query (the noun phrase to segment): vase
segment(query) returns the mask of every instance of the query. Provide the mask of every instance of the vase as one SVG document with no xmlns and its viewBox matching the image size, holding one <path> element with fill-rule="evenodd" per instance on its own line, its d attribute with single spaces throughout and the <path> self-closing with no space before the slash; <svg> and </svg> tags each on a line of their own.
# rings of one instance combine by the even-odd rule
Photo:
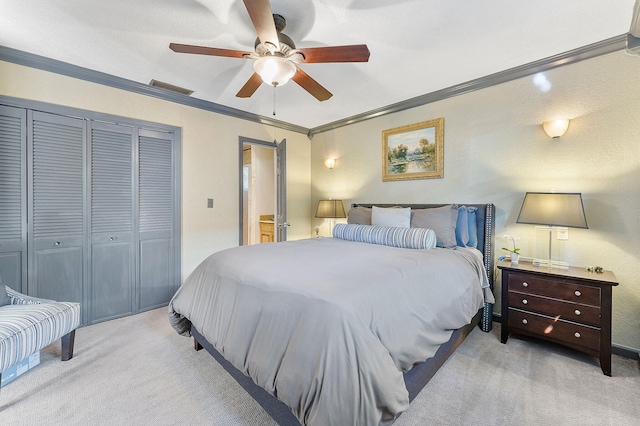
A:
<svg viewBox="0 0 640 426">
<path fill-rule="evenodd" d="M 513 264 L 518 264 L 519 253 L 511 253 L 510 256 L 512 265 Z"/>
</svg>

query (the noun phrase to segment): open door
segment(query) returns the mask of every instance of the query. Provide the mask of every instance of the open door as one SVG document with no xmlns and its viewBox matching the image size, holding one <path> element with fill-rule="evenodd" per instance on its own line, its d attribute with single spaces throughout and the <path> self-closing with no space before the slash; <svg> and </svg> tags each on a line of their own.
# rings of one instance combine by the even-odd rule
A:
<svg viewBox="0 0 640 426">
<path fill-rule="evenodd" d="M 286 241 L 287 237 L 287 229 L 290 225 L 287 223 L 286 206 L 286 139 L 283 139 L 281 142 L 276 144 L 276 197 L 276 231 L 277 237 L 276 241 Z"/>
<path fill-rule="evenodd" d="M 240 137 L 239 144 L 239 195 L 239 223 L 239 245 L 247 245 L 286 240 L 286 229 L 288 225 L 286 221 L 286 140 L 279 143 L 263 141 Z"/>
</svg>

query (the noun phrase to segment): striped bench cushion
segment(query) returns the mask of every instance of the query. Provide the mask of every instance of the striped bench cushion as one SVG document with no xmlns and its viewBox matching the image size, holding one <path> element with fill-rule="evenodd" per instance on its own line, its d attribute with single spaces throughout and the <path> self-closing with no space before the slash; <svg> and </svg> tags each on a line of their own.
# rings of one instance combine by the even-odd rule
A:
<svg viewBox="0 0 640 426">
<path fill-rule="evenodd" d="M 12 304 L 0 307 L 0 373 L 18 362 L 62 337 L 78 327 L 80 323 L 80 307 L 79 303 L 63 302 L 37 303 L 25 296 L 24 302 L 32 304 L 14 304 L 21 301 L 12 297 Z"/>
<path fill-rule="evenodd" d="M 333 231 L 333 237 L 341 239 L 402 248 L 415 249 L 430 249 L 436 247 L 436 235 L 433 230 L 424 228 L 409 228 L 354 224 L 335 224 Z"/>
</svg>

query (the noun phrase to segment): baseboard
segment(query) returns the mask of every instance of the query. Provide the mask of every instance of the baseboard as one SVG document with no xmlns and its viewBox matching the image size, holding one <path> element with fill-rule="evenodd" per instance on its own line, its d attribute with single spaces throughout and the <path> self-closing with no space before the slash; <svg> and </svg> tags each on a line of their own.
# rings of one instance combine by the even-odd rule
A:
<svg viewBox="0 0 640 426">
<path fill-rule="evenodd" d="M 640 360 L 640 351 L 626 347 L 613 344 L 612 345 L 612 354 L 618 355 L 627 358 L 635 360 Z"/>
<path fill-rule="evenodd" d="M 616 355 L 635 360 L 640 360 L 640 350 L 614 344 L 612 344 L 611 352 Z M 495 322 L 501 323 L 501 315 L 494 313 L 492 319 Z"/>
</svg>

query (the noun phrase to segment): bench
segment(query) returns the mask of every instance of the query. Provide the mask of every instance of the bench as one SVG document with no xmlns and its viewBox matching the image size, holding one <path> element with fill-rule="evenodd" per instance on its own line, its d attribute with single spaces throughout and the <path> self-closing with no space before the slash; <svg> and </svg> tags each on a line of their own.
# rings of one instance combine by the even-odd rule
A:
<svg viewBox="0 0 640 426">
<path fill-rule="evenodd" d="M 2 372 L 57 340 L 61 338 L 61 358 L 63 362 L 73 358 L 73 351 L 75 332 L 80 323 L 80 304 L 72 302 L 59 302 L 52 300 L 37 298 L 22 294 L 6 286 L 2 286 L 0 278 L 0 381 L 2 376 Z"/>
</svg>

